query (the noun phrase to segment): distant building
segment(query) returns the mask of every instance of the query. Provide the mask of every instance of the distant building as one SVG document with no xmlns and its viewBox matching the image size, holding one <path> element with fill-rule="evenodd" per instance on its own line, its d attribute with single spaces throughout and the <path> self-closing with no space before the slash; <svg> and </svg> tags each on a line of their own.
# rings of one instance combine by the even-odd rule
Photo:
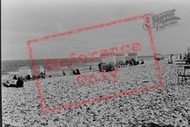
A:
<svg viewBox="0 0 190 127">
<path fill-rule="evenodd" d="M 109 53 L 105 53 L 101 54 L 101 60 L 103 63 L 110 64 L 108 63 L 112 62 L 116 63 L 116 57 L 114 52 L 107 52 Z"/>
<path fill-rule="evenodd" d="M 118 54 L 120 55 L 116 55 L 116 61 L 117 63 L 121 61 L 125 63 L 125 54 Z"/>
<path fill-rule="evenodd" d="M 103 53 L 101 56 L 101 61 L 104 63 L 108 64 L 112 62 L 116 64 L 117 63 L 121 61 L 125 62 L 125 55 L 123 54 L 116 54 L 113 52 L 114 53 L 110 52 L 108 53 Z M 106 58 L 103 58 L 104 57 Z"/>
<path fill-rule="evenodd" d="M 30 67 L 28 66 L 24 66 L 26 67 L 19 67 L 19 71 L 18 76 L 19 76 L 26 77 L 24 76 L 30 75 L 31 78 L 32 76 L 32 71 Z"/>
<path fill-rule="evenodd" d="M 128 57 L 126 57 L 126 60 L 131 60 L 132 58 L 136 61 L 138 61 L 138 53 L 134 52 L 130 52 L 128 55 Z"/>
</svg>

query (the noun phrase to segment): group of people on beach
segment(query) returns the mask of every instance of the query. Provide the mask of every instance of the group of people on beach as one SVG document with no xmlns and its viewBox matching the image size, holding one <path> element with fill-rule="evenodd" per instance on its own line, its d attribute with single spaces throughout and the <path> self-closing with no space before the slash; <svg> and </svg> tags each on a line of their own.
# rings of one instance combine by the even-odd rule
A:
<svg viewBox="0 0 190 127">
<path fill-rule="evenodd" d="M 80 69 L 71 69 L 72 72 L 70 73 L 73 75 L 80 75 L 81 74 L 79 70 Z M 66 75 L 65 71 L 63 70 L 62 69 L 63 76 Z M 91 64 L 89 70 L 92 71 L 92 66 Z"/>
<path fill-rule="evenodd" d="M 15 75 L 14 74 L 13 80 L 10 84 L 9 81 L 6 81 L 6 83 L 3 83 L 3 86 L 8 87 L 14 87 L 19 88 L 24 86 L 24 82 L 22 77 L 18 77 Z"/>
<path fill-rule="evenodd" d="M 5 81 L 7 82 L 3 83 L 3 86 L 8 87 L 23 87 L 24 83 L 24 81 L 22 77 L 20 77 L 22 76 L 18 77 L 15 75 L 14 74 L 13 80 L 10 84 L 9 81 Z M 140 61 L 136 61 L 133 59 L 129 61 L 125 61 L 127 62 L 124 64 L 129 65 L 127 64 L 132 65 L 144 64 L 144 61 L 143 60 L 139 62 Z M 180 56 L 180 59 L 184 59 L 187 61 L 185 62 L 190 64 L 190 54 L 187 54 L 189 55 L 185 55 L 183 58 L 181 54 Z M 80 69 L 72 69 L 72 70 L 71 74 L 74 75 L 79 75 L 81 74 L 79 70 Z M 173 64 L 173 55 L 172 53 L 169 57 L 168 62 L 168 64 Z M 90 71 L 92 71 L 92 64 L 89 68 Z M 66 75 L 64 71 L 63 69 L 63 75 Z"/>
</svg>

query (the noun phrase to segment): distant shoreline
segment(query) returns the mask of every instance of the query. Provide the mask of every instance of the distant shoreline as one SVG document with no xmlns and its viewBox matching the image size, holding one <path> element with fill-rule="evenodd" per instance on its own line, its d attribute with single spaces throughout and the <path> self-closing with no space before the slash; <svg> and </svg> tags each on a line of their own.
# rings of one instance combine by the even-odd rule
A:
<svg viewBox="0 0 190 127">
<path fill-rule="evenodd" d="M 36 60 L 40 60 L 53 59 L 57 60 L 58 59 L 70 59 L 68 58 L 40 58 L 38 59 L 33 59 Z M 30 62 L 30 59 L 11 59 L 13 60 L 10 59 L 8 60 L 1 60 L 4 61 L 14 61 L 25 60 L 29 60 Z M 143 56 L 138 56 L 139 58 L 144 57 L 153 57 L 153 55 L 141 55 Z M 102 59 L 99 57 L 93 57 L 96 59 Z M 87 59 L 91 59 L 89 56 Z M 165 56 L 167 55 L 162 55 Z M 75 59 L 77 59 L 76 57 Z M 174 55 L 175 55 L 175 54 L 174 53 Z M 177 54 L 176 53 L 176 55 L 177 55 Z M 126 57 L 127 57 L 127 56 L 126 55 Z"/>
<path fill-rule="evenodd" d="M 57 60 L 58 59 L 70 59 L 68 58 L 39 58 L 37 59 L 33 59 L 36 60 L 40 60 L 53 59 Z M 14 61 L 25 60 L 29 60 L 30 62 L 30 59 L 11 59 L 13 60 L 10 59 L 8 60 L 1 60 L 2 62 L 7 61 Z M 139 58 L 148 57 L 153 57 L 153 55 L 142 55 L 138 56 Z M 161 55 L 165 57 L 167 57 L 171 55 L 172 53 L 170 54 L 163 54 L 165 55 L 161 54 L 158 53 L 157 55 Z M 99 57 L 93 57 L 96 59 L 102 59 Z M 173 54 L 175 56 L 176 55 L 180 55 L 180 53 L 178 54 Z M 89 56 L 87 59 L 91 59 Z M 182 52 L 181 54 L 183 54 Z M 75 59 L 77 59 L 76 57 Z M 127 56 L 126 55 L 126 57 L 127 57 Z"/>
<path fill-rule="evenodd" d="M 2 71 L 3 73 L 1 74 L 8 72 L 18 72 L 19 67 L 26 66 L 31 66 L 29 67 L 33 66 L 31 64 L 31 60 L 30 60 L 24 59 L 26 60 L 8 60 L 2 61 Z M 95 57 L 96 61 L 92 62 L 91 63 L 91 58 L 87 58 L 87 62 L 84 64 L 82 64 L 78 63 L 78 59 L 76 58 L 72 60 L 76 63 L 77 63 L 77 65 L 72 67 L 69 67 L 69 59 L 67 58 L 52 58 L 52 59 L 54 62 L 55 65 L 57 61 L 61 59 L 65 60 L 66 62 L 66 66 L 69 68 L 73 68 L 83 66 L 83 67 L 86 66 L 91 66 L 89 65 L 94 64 L 96 63 L 97 65 L 101 62 L 101 58 L 99 57 Z M 148 56 L 138 56 L 138 61 L 145 60 L 143 61 L 152 60 L 155 58 L 151 55 L 146 55 Z M 45 67 L 46 67 L 46 65 L 45 60 L 47 59 L 34 59 L 36 67 L 37 65 L 41 65 Z M 164 55 L 164 56 L 160 54 L 156 54 L 158 55 L 159 58 L 160 56 L 160 55 L 165 58 L 168 57 Z"/>
</svg>

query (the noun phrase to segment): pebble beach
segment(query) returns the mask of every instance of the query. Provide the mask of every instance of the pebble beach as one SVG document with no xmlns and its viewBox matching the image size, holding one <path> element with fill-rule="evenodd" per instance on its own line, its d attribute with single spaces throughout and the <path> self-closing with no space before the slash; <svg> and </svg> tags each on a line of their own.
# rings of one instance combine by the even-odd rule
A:
<svg viewBox="0 0 190 127">
<path fill-rule="evenodd" d="M 178 67 L 174 64 L 168 65 L 167 61 L 161 60 L 159 63 L 163 80 L 163 87 L 161 88 L 134 94 L 119 97 L 92 103 L 82 105 L 82 106 L 73 107 L 48 113 L 43 113 L 41 110 L 40 103 L 38 97 L 35 81 L 26 81 L 23 88 L 7 88 L 2 86 L 2 121 L 4 127 L 45 127 L 43 126 L 52 127 L 144 127 L 148 127 L 150 123 L 154 123 L 162 127 L 167 125 L 171 125 L 171 127 L 190 127 L 190 80 L 188 80 L 186 85 L 180 85 L 177 81 L 177 71 Z M 105 76 L 109 79 L 104 81 L 100 81 L 98 83 L 88 84 L 84 86 L 79 86 L 76 81 L 76 75 L 56 76 L 49 77 L 45 79 L 39 79 L 40 87 L 42 94 L 45 109 L 49 109 L 90 99 L 98 98 L 131 90 L 138 89 L 158 84 L 159 82 L 154 61 L 149 61 L 142 65 L 120 68 L 118 70 L 117 81 L 114 83 L 111 82 L 112 78 L 109 73 L 105 73 Z M 101 74 L 97 71 L 93 71 L 84 74 L 93 74 L 97 76 L 99 80 L 101 80 Z"/>
</svg>

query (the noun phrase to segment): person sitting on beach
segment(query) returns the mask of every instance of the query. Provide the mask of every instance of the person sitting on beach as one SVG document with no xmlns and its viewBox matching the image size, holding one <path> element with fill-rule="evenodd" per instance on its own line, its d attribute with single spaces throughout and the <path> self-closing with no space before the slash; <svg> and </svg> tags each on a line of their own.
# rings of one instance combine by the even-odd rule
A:
<svg viewBox="0 0 190 127">
<path fill-rule="evenodd" d="M 26 75 L 25 78 L 26 82 L 28 80 L 31 80 L 32 79 L 30 75 Z"/>
<path fill-rule="evenodd" d="M 6 87 L 17 87 L 15 88 L 23 87 L 24 82 L 21 77 L 17 77 L 19 78 L 17 80 L 15 84 L 14 82 L 10 84 L 8 81 L 5 83 L 2 84 Z"/>
<path fill-rule="evenodd" d="M 16 75 L 14 75 L 13 80 L 17 80 L 18 79 Z"/>
<path fill-rule="evenodd" d="M 133 58 L 130 60 L 130 65 L 134 66 L 136 62 Z"/>
<path fill-rule="evenodd" d="M 80 75 L 80 72 L 77 68 L 76 71 L 75 75 L 76 73 L 76 75 Z"/>
<path fill-rule="evenodd" d="M 126 60 L 128 61 L 125 61 L 125 65 L 129 65 L 130 64 L 130 60 Z"/>
<path fill-rule="evenodd" d="M 18 79 L 16 75 L 14 75 L 13 80 L 14 84 L 16 84 L 16 82 Z"/>
<path fill-rule="evenodd" d="M 136 60 L 135 65 L 138 65 L 139 63 L 139 61 L 137 61 Z"/>
<path fill-rule="evenodd" d="M 77 69 L 73 70 L 72 69 L 72 74 L 75 75 L 80 75 L 80 71 Z"/>
<path fill-rule="evenodd" d="M 142 59 L 141 64 L 144 64 L 144 61 Z"/>
</svg>

